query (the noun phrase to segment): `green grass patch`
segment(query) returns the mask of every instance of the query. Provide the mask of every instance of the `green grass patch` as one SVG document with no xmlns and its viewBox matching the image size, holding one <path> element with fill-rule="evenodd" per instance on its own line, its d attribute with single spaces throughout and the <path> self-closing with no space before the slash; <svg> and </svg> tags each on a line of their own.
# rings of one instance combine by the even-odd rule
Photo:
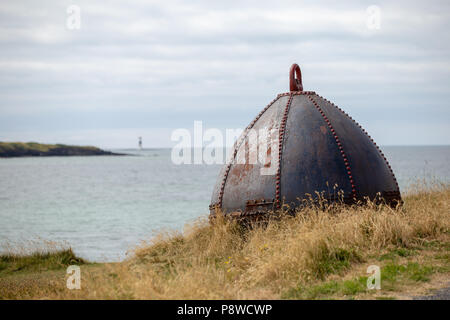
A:
<svg viewBox="0 0 450 320">
<path fill-rule="evenodd" d="M 379 261 L 388 260 L 394 260 L 399 257 L 408 257 L 412 256 L 416 254 L 416 251 L 414 250 L 403 248 L 397 248 L 393 250 L 392 250 L 389 252 L 380 256 L 378 259 Z"/>
<path fill-rule="evenodd" d="M 449 261 L 450 261 L 450 253 L 446 253 L 442 254 L 439 254 L 435 255 L 435 258 L 440 260 Z"/>
<path fill-rule="evenodd" d="M 334 250 L 330 250 L 325 244 L 321 244 L 318 251 L 318 256 L 314 257 L 314 259 L 310 259 L 315 262 L 311 267 L 315 274 L 318 279 L 324 279 L 326 275 L 333 273 L 339 274 L 344 270 L 350 267 L 351 263 L 356 262 L 361 262 L 362 260 L 360 256 L 356 251 L 339 248 Z"/>
<path fill-rule="evenodd" d="M 311 286 L 298 286 L 297 288 L 293 288 L 287 291 L 282 295 L 282 299 L 318 299 L 329 298 L 335 296 L 348 296 L 349 300 L 353 296 L 359 293 L 367 292 L 367 277 L 363 276 L 356 279 L 351 280 L 339 281 L 329 281 L 324 283 Z"/>
<path fill-rule="evenodd" d="M 0 277 L 18 273 L 33 272 L 38 272 L 50 270 L 57 270 L 72 265 L 79 265 L 86 264 L 86 261 L 76 256 L 70 248 L 53 252 L 38 252 L 27 255 L 4 254 L 0 256 Z"/>
<path fill-rule="evenodd" d="M 349 299 L 361 293 L 376 293 L 380 291 L 376 290 L 367 290 L 367 276 L 363 276 L 350 280 L 337 281 L 335 280 L 309 286 L 303 284 L 288 290 L 282 294 L 282 299 L 320 299 L 346 296 L 345 297 Z M 409 282 L 426 282 L 430 280 L 430 275 L 436 272 L 445 272 L 445 270 L 438 270 L 438 268 L 426 265 L 421 265 L 416 262 L 410 262 L 404 265 L 391 262 L 381 268 L 381 290 L 388 291 L 394 290 L 398 284 Z M 388 299 L 393 298 L 380 296 L 375 299 Z"/>
<path fill-rule="evenodd" d="M 432 266 L 422 265 L 416 262 L 410 262 L 405 265 L 401 265 L 394 263 L 390 263 L 381 268 L 381 284 L 383 289 L 393 290 L 398 283 L 407 281 L 422 282 L 426 282 L 430 280 L 430 275 L 436 271 Z"/>
</svg>

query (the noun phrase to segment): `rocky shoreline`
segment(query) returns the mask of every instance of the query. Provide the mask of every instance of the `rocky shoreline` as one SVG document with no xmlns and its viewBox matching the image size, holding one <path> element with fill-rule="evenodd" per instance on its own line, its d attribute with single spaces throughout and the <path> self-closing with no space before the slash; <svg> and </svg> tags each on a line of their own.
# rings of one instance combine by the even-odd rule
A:
<svg viewBox="0 0 450 320">
<path fill-rule="evenodd" d="M 96 156 L 103 155 L 118 156 L 123 154 L 106 151 L 96 147 L 90 146 L 76 146 L 60 144 L 43 144 L 32 142 L 25 143 L 17 142 L 0 142 L 0 158 L 21 157 L 51 156 Z"/>
</svg>

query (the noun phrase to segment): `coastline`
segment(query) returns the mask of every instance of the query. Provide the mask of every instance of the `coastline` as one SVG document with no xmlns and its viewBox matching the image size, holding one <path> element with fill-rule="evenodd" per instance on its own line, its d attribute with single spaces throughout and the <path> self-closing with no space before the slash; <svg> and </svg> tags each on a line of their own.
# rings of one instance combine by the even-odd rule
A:
<svg viewBox="0 0 450 320">
<path fill-rule="evenodd" d="M 36 157 L 66 156 L 121 156 L 126 154 L 112 152 L 103 150 L 97 147 L 91 146 L 81 146 L 58 144 L 45 144 L 33 142 L 0 142 L 0 158 Z"/>
</svg>

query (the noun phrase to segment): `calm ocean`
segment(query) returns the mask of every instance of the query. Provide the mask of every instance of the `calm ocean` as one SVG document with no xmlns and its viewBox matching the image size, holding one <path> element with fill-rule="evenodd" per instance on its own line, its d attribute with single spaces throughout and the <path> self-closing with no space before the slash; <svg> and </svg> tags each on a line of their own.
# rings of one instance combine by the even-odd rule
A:
<svg viewBox="0 0 450 320">
<path fill-rule="evenodd" d="M 211 194 L 220 166 L 216 165 L 176 165 L 171 162 L 170 149 L 139 150 L 113 150 L 119 152 L 139 154 L 139 156 L 101 157 L 48 157 L 0 159 L 0 251 L 11 245 L 37 239 L 42 239 L 65 243 L 71 246 L 78 255 L 93 261 L 117 261 L 124 258 L 126 252 L 142 240 L 148 240 L 157 232 L 163 229 L 181 229 L 186 222 L 207 214 Z M 382 147 L 400 184 L 401 191 L 405 192 L 413 182 L 423 178 L 450 183 L 450 146 Z"/>
</svg>

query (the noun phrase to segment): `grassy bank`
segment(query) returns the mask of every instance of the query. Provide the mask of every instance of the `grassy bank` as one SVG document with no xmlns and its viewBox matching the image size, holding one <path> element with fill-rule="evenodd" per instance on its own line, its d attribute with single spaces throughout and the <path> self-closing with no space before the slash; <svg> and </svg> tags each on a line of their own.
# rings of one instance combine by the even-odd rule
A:
<svg viewBox="0 0 450 320">
<path fill-rule="evenodd" d="M 33 142 L 29 142 L 25 143 L 21 142 L 0 142 L 0 157 L 19 157 L 42 156 L 76 156 L 99 155 L 115 155 L 114 153 L 91 146 L 77 146 L 58 144 L 44 144 Z"/>
<path fill-rule="evenodd" d="M 344 207 L 332 206 L 321 210 L 312 208 L 300 211 L 295 218 L 286 216 L 279 221 L 270 222 L 266 227 L 256 227 L 248 231 L 235 224 L 220 219 L 213 226 L 204 219 L 188 225 L 183 233 L 163 233 L 148 243 L 142 244 L 128 260 L 120 263 L 81 265 L 82 275 L 82 290 L 69 290 L 65 288 L 66 280 L 65 268 L 67 263 L 59 263 L 58 268 L 43 276 L 49 270 L 35 263 L 33 268 L 15 270 L 11 261 L 3 258 L 0 273 L 0 298 L 47 298 L 166 299 L 325 299 L 374 298 L 387 299 L 425 293 L 428 288 L 437 287 L 450 280 L 450 189 L 447 185 L 424 191 L 419 191 L 404 197 L 405 203 L 403 208 L 395 210 L 385 206 Z M 378 265 L 381 269 L 381 290 L 366 290 L 367 270 L 368 265 Z M 28 281 L 39 278 L 39 285 Z"/>
<path fill-rule="evenodd" d="M 0 256 L 0 277 L 4 277 L 10 275 L 15 275 L 19 273 L 27 273 L 44 271 L 49 270 L 58 270 L 73 264 L 80 265 L 85 264 L 84 260 L 76 256 L 71 249 L 66 249 L 55 252 L 36 252 L 28 255 L 6 254 Z"/>
</svg>

